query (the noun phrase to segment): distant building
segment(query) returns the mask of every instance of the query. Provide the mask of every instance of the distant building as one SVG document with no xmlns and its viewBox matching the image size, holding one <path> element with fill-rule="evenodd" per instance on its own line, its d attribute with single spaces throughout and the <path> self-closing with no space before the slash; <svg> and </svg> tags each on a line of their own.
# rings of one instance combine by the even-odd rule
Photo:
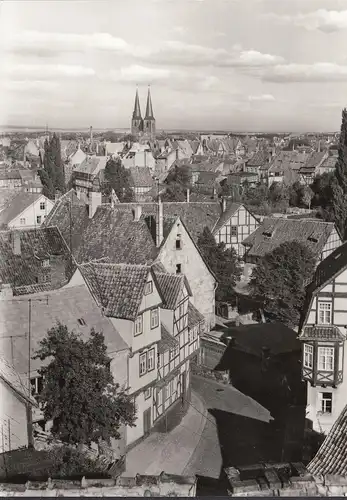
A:
<svg viewBox="0 0 347 500">
<path fill-rule="evenodd" d="M 148 90 L 146 109 L 145 117 L 142 118 L 139 99 L 138 90 L 136 90 L 135 102 L 134 109 L 132 117 L 131 126 L 131 134 L 136 137 L 143 136 L 143 135 L 151 139 L 155 138 L 156 130 L 156 123 L 153 112 L 151 97 L 150 88 Z"/>
</svg>

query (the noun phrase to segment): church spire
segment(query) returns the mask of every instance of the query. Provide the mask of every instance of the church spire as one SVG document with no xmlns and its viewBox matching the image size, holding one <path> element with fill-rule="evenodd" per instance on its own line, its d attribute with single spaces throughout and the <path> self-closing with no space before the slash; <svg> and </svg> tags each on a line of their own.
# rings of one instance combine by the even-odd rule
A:
<svg viewBox="0 0 347 500">
<path fill-rule="evenodd" d="M 150 85 L 148 88 L 148 92 L 146 109 L 145 120 L 152 119 L 154 119 L 152 104 L 150 90 Z"/>
<path fill-rule="evenodd" d="M 138 89 L 136 89 L 135 104 L 134 103 L 133 119 L 137 120 L 141 120 L 142 119 L 141 115 L 140 104 L 139 100 Z"/>
</svg>

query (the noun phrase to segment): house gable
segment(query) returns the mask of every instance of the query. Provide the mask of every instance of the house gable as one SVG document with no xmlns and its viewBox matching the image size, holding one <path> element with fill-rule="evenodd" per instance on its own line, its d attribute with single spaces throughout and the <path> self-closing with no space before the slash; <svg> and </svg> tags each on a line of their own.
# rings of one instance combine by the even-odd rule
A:
<svg viewBox="0 0 347 500">
<path fill-rule="evenodd" d="M 32 221 L 32 224 L 26 224 L 26 228 L 29 225 L 39 225 L 43 222 L 43 218 L 41 223 L 36 223 L 36 216 L 43 216 L 47 217 L 54 205 L 54 203 L 43 195 L 40 196 L 40 197 L 28 206 L 19 214 L 7 223 L 9 227 L 15 227 L 20 226 L 20 219 L 24 218 L 27 221 Z M 41 201 L 45 203 L 45 211 L 40 210 L 40 205 Z"/>
</svg>

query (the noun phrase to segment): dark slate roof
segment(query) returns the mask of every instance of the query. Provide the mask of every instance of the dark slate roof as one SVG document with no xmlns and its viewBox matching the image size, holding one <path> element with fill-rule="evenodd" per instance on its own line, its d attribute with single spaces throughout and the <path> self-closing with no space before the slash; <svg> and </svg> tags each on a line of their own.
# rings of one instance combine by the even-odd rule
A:
<svg viewBox="0 0 347 500">
<path fill-rule="evenodd" d="M 312 461 L 308 464 L 307 468 L 311 474 L 318 475 L 326 475 L 328 474 L 346 476 L 347 472 L 347 405 L 345 407 L 337 419 Z"/>
<path fill-rule="evenodd" d="M 327 257 L 318 265 L 311 283 L 307 286 L 305 301 L 303 309 L 303 314 L 300 323 L 300 330 L 303 325 L 306 317 L 309 313 L 309 309 L 312 298 L 317 292 L 347 268 L 347 243 L 345 243 L 339 247 Z"/>
<path fill-rule="evenodd" d="M 23 211 L 29 207 L 39 199 L 43 195 L 40 193 L 36 193 L 20 192 L 8 202 L 6 207 L 0 212 L 0 225 L 6 225 L 12 221 L 16 217 L 20 215 Z"/>
<path fill-rule="evenodd" d="M 130 186 L 133 187 L 152 187 L 154 183 L 149 167 L 131 167 L 129 168 L 130 174 Z"/>
<path fill-rule="evenodd" d="M 313 326 L 309 325 L 304 328 L 303 332 L 299 336 L 300 340 L 335 341 L 344 341 L 345 339 L 344 335 L 341 332 L 338 327 L 333 325 L 331 326 L 327 326 L 315 325 Z"/>
<path fill-rule="evenodd" d="M 222 212 L 219 201 L 212 201 L 210 202 L 163 202 L 163 214 L 165 218 L 171 218 L 172 220 L 178 217 L 183 221 L 195 243 L 196 243 L 205 226 L 206 226 L 212 231 Z M 143 203 L 141 205 L 143 214 L 156 216 L 157 212 L 157 203 Z M 137 204 L 130 204 L 121 203 L 115 205 L 114 210 L 133 209 Z"/>
<path fill-rule="evenodd" d="M 316 257 L 321 253 L 330 235 L 335 227 L 334 223 L 325 222 L 312 219 L 297 219 L 275 218 L 265 218 L 258 228 L 241 243 L 250 248 L 247 254 L 251 256 L 262 257 L 266 254 L 271 252 L 277 247 L 285 242 L 294 241 L 304 244 L 311 250 Z M 266 235 L 272 234 L 271 238 Z"/>
<path fill-rule="evenodd" d="M 213 234 L 216 234 L 229 220 L 237 211 L 242 205 L 238 203 L 231 203 L 221 215 L 217 223 L 213 229 Z"/>
<path fill-rule="evenodd" d="M 154 272 L 157 279 L 160 290 L 164 299 L 163 308 L 173 310 L 177 307 L 181 292 L 182 292 L 185 281 L 184 275 L 180 275 L 158 272 Z"/>
<path fill-rule="evenodd" d="M 22 398 L 31 403 L 32 405 L 37 406 L 36 401 L 31 397 L 30 392 L 28 388 L 28 384 L 24 383 L 22 378 L 16 370 L 12 363 L 9 362 L 4 353 L 0 353 L 0 378 L 18 394 Z"/>
<path fill-rule="evenodd" d="M 259 324 L 254 324 L 228 328 L 228 335 L 236 342 L 229 342 L 228 346 L 219 364 L 216 369 L 222 371 L 226 370 L 230 368 L 230 355 L 234 349 L 241 350 L 261 358 L 264 348 L 268 348 L 272 354 L 277 355 L 293 352 L 300 351 L 301 347 L 300 342 L 295 331 L 280 323 L 261 323 Z"/>
<path fill-rule="evenodd" d="M 174 336 L 171 335 L 166 327 L 162 322 L 161 325 L 161 338 L 158 344 L 158 353 L 160 353 L 161 354 L 170 349 L 174 349 L 175 347 L 179 345 L 179 343 Z"/>
<path fill-rule="evenodd" d="M 84 230 L 77 256 L 78 263 L 86 262 L 93 259 L 99 259 L 103 257 L 108 257 L 112 263 L 147 264 L 153 262 L 157 255 L 158 251 L 147 225 L 142 217 L 139 221 L 135 221 L 132 211 L 127 207 L 118 210 L 118 206 L 124 204 L 116 204 L 114 209 L 110 204 L 106 204 L 99 207 L 87 226 Z"/>
<path fill-rule="evenodd" d="M 267 163 L 268 161 L 269 156 L 269 152 L 261 149 L 262 150 L 257 151 L 247 162 L 247 166 L 261 166 Z"/>
<path fill-rule="evenodd" d="M 316 168 L 317 167 L 322 163 L 326 155 L 326 152 L 313 152 L 308 158 L 307 160 L 301 168 L 299 173 L 314 173 Z"/>
<path fill-rule="evenodd" d="M 71 238 L 72 253 L 76 256 L 83 232 L 89 223 L 88 208 L 83 201 L 79 200 L 74 190 L 70 190 L 58 199 L 53 208 L 45 220 L 43 225 L 44 227 L 53 226 L 57 226 L 64 238 L 69 248 L 70 248 L 70 240 Z"/>
<path fill-rule="evenodd" d="M 204 316 L 200 313 L 196 307 L 189 301 L 188 306 L 188 328 L 192 328 L 197 325 L 203 323 L 205 320 Z"/>
<path fill-rule="evenodd" d="M 65 263 L 65 275 L 62 276 L 61 286 L 70 279 L 73 271 L 70 252 L 58 228 L 54 227 L 45 228 L 41 227 L 36 229 L 24 229 L 16 232 L 21 241 L 21 255 L 14 255 L 12 245 L 12 239 L 15 232 L 10 230 L 0 232 L 0 281 L 5 284 L 11 284 L 16 295 L 16 288 L 25 287 L 28 293 L 32 293 L 37 291 L 37 286 L 36 279 L 41 269 L 41 261 L 47 259 L 51 256 L 62 256 Z M 44 286 L 50 288 L 53 286 L 48 284 Z"/>
<path fill-rule="evenodd" d="M 92 328 L 103 333 L 109 353 L 129 348 L 110 320 L 106 317 L 91 295 L 85 284 L 77 286 L 64 288 L 52 291 L 30 295 L 30 299 L 42 299 L 42 301 L 36 300 L 31 311 L 31 348 L 33 353 L 38 349 L 40 341 L 47 336 L 47 331 L 55 325 L 59 319 L 67 326 L 69 330 L 82 335 L 85 339 L 89 337 Z M 13 344 L 14 352 L 14 367 L 21 374 L 27 373 L 28 365 L 28 339 L 24 337 L 28 328 L 28 301 L 23 297 L 0 301 L 0 313 L 2 321 L 1 336 L 11 335 L 15 330 L 17 337 Z M 1 342 L 1 349 L 7 357 L 11 356 L 11 341 L 8 339 Z M 35 371 L 42 366 L 42 361 L 32 359 L 31 370 Z M 78 319 L 83 319 L 86 324 L 81 326 Z"/>
<path fill-rule="evenodd" d="M 144 265 L 114 264 L 90 262 L 79 266 L 79 269 L 100 306 L 104 307 L 104 313 L 108 316 L 120 319 L 135 320 L 144 294 L 144 290 L 151 267 Z"/>
</svg>

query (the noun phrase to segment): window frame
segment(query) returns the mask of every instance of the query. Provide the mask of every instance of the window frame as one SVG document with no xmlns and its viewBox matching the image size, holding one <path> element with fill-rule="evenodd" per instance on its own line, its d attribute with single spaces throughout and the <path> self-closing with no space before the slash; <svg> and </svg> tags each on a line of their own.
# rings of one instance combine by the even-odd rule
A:
<svg viewBox="0 0 347 500">
<path fill-rule="evenodd" d="M 330 346 L 318 346 L 318 371 L 334 372 L 335 364 L 335 348 Z M 327 361 L 330 357 L 332 361 L 331 366 L 331 368 L 327 368 L 328 363 Z M 327 351 L 330 351 L 331 355 L 327 355 Z"/>
<path fill-rule="evenodd" d="M 144 294 L 147 295 L 151 294 L 153 291 L 153 283 L 152 281 L 148 281 L 145 286 L 145 289 Z"/>
<path fill-rule="evenodd" d="M 235 225 L 231 225 L 230 228 L 230 237 L 237 237 L 238 235 L 238 228 L 237 224 L 235 227 Z"/>
<path fill-rule="evenodd" d="M 154 370 L 155 368 L 155 348 L 152 348 L 147 351 L 147 372 L 150 372 Z M 149 368 L 149 360 L 151 360 L 151 368 Z"/>
<path fill-rule="evenodd" d="M 140 377 L 144 376 L 147 372 L 147 352 L 146 352 L 139 354 L 139 375 Z M 144 369 L 141 373 L 141 367 L 144 366 Z M 143 361 L 144 359 L 144 363 Z"/>
<path fill-rule="evenodd" d="M 327 302 L 319 301 L 318 304 L 318 324 L 321 325 L 331 325 L 332 323 L 332 302 Z M 329 316 L 329 321 L 326 320 L 326 315 L 328 314 Z M 321 318 L 321 313 L 323 316 L 322 320 Z M 325 306 L 329 306 L 327 308 L 323 307 Z"/>
<path fill-rule="evenodd" d="M 36 224 L 41 224 L 42 222 L 42 217 L 41 215 L 37 215 L 36 218 Z"/>
<path fill-rule="evenodd" d="M 179 264 L 176 264 L 176 274 L 182 274 L 182 267 L 181 263 L 177 263 Z"/>
<path fill-rule="evenodd" d="M 41 200 L 40 205 L 40 210 L 45 211 L 46 209 L 46 205 L 44 201 L 42 202 Z"/>
<path fill-rule="evenodd" d="M 330 415 L 332 414 L 333 404 L 333 393 L 331 392 L 321 392 L 320 394 L 319 392 L 320 406 L 320 413 L 322 414 L 326 414 Z M 325 397 L 325 396 L 329 396 L 330 397 Z M 330 406 L 330 411 L 329 409 Z"/>
<path fill-rule="evenodd" d="M 134 326 L 134 336 L 138 336 L 142 334 L 143 334 L 143 314 L 139 314 L 135 319 Z M 140 321 L 141 323 L 141 329 L 142 330 L 138 331 L 138 325 Z"/>
<path fill-rule="evenodd" d="M 175 249 L 178 250 L 182 250 L 182 240 L 180 238 L 176 238 L 175 243 Z"/>
<path fill-rule="evenodd" d="M 303 363 L 303 366 L 306 368 L 313 369 L 314 349 L 313 345 L 304 343 Z"/>
<path fill-rule="evenodd" d="M 147 388 L 144 392 L 144 400 L 147 400 L 151 398 L 152 392 L 152 387 Z"/>
<path fill-rule="evenodd" d="M 151 331 L 159 326 L 159 308 L 155 308 L 150 310 L 150 325 Z M 152 317 L 156 317 L 156 322 L 154 325 L 152 319 L 154 318 Z"/>
<path fill-rule="evenodd" d="M 26 218 L 20 218 L 20 225 L 25 225 L 26 223 Z"/>
</svg>

